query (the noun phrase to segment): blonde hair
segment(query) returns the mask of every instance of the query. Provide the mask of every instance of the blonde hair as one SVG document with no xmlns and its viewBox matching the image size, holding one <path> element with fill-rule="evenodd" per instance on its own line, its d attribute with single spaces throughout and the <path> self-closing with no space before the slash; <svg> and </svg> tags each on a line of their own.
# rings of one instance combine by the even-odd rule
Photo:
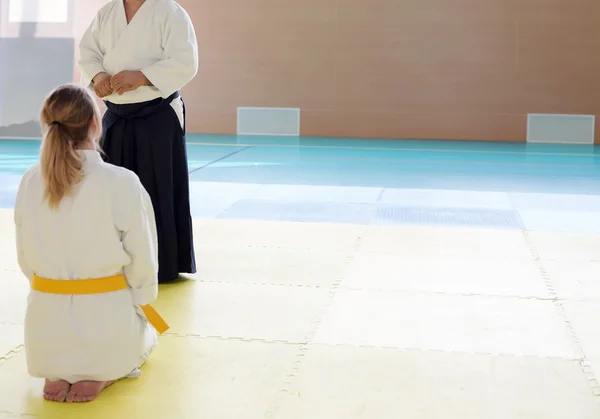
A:
<svg viewBox="0 0 600 419">
<path fill-rule="evenodd" d="M 58 208 L 63 198 L 71 194 L 74 186 L 83 178 L 83 157 L 76 151 L 92 138 L 96 141 L 96 147 L 101 133 L 101 120 L 99 108 L 88 90 L 83 87 L 72 84 L 67 84 L 57 88 L 45 99 L 40 119 L 43 127 L 43 140 L 40 152 L 40 161 L 41 173 L 45 183 L 44 199 L 51 208 Z"/>
</svg>

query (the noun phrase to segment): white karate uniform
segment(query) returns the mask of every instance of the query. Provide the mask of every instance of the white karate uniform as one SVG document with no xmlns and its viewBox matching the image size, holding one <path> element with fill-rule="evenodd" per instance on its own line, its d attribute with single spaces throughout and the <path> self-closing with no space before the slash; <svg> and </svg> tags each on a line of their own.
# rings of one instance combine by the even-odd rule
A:
<svg viewBox="0 0 600 419">
<path fill-rule="evenodd" d="M 142 72 L 154 86 L 142 86 L 135 90 L 120 95 L 114 93 L 103 99 L 116 104 L 126 104 L 150 101 L 160 97 L 166 98 L 182 88 L 195 76 L 198 70 L 198 57 L 197 40 L 192 22 L 185 10 L 172 0 L 146 0 L 128 25 L 123 0 L 113 0 L 100 10 L 80 41 L 80 59 L 78 63 L 84 84 L 91 87 L 92 80 L 98 73 L 103 72 L 113 75 L 126 70 Z M 171 103 L 182 125 L 184 120 L 182 99 L 178 98 Z"/>
<path fill-rule="evenodd" d="M 14 213 L 19 266 L 30 282 L 34 273 L 43 278 L 62 280 L 99 278 L 124 272 L 129 286 L 127 290 L 95 295 L 59 295 L 31 291 L 28 299 L 25 323 L 25 341 L 28 369 L 32 376 L 54 380 L 62 379 L 72 383 L 83 380 L 106 381 L 140 374 L 138 369 L 145 361 L 157 342 L 156 332 L 149 324 L 139 306 L 155 301 L 158 292 L 157 273 L 158 269 L 156 229 L 152 205 L 148 195 L 135 174 L 127 170 L 103 162 L 97 151 L 78 151 L 84 158 L 84 178 L 74 189 L 72 196 L 64 198 L 58 210 L 53 210 L 43 201 L 44 185 L 39 165 L 35 165 L 26 172 L 19 187 Z"/>
</svg>

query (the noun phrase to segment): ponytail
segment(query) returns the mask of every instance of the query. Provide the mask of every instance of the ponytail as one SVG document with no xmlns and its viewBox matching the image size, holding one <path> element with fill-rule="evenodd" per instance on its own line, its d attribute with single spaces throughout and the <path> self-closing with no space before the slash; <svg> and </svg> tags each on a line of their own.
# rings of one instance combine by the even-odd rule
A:
<svg viewBox="0 0 600 419">
<path fill-rule="evenodd" d="M 49 126 L 40 151 L 40 161 L 41 173 L 45 183 L 44 199 L 51 208 L 58 208 L 63 198 L 71 194 L 74 186 L 83 178 L 82 168 L 83 164 L 82 158 L 77 152 L 74 147 L 73 142 L 63 125 L 59 123 L 52 123 Z"/>
<path fill-rule="evenodd" d="M 71 194 L 75 185 L 83 179 L 84 174 L 82 169 L 84 157 L 78 151 L 93 139 L 97 142 L 101 132 L 100 111 L 89 91 L 83 87 L 72 84 L 57 87 L 46 99 L 40 115 L 40 120 L 44 128 L 44 137 L 40 151 L 40 162 L 41 174 L 45 182 L 44 201 L 53 209 L 57 209 L 63 199 Z"/>
</svg>

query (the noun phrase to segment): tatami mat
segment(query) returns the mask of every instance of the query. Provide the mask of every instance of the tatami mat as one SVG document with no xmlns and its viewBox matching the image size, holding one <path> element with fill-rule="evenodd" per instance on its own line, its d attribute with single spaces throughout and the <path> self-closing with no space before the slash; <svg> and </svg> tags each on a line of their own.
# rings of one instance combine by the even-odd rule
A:
<svg viewBox="0 0 600 419">
<path fill-rule="evenodd" d="M 328 313 L 325 317 L 316 336 L 316 341 L 320 343 L 356 346 L 389 347 L 404 349 L 437 350 L 451 352 L 521 355 L 575 359 L 576 355 L 569 340 L 569 336 L 552 302 L 533 299 L 503 298 L 492 297 L 370 291 L 339 290 Z"/>
<path fill-rule="evenodd" d="M 402 351 L 378 348 L 337 347 L 317 345 L 311 347 L 289 388 L 277 403 L 275 418 L 296 419 L 328 419 L 361 418 L 394 419 L 398 418 L 423 419 L 455 418 L 460 419 L 596 419 L 600 413 L 600 405 L 589 393 L 589 388 L 577 363 L 569 361 L 522 357 L 486 356 L 417 351 Z"/>
<path fill-rule="evenodd" d="M 358 240 L 362 235 L 366 227 L 348 224 L 306 223 L 262 221 L 238 219 L 240 220 L 209 220 L 203 225 L 196 238 L 199 248 L 199 258 L 201 258 L 203 249 L 236 246 L 247 247 L 305 249 L 320 251 L 351 251 L 356 245 Z"/>
<path fill-rule="evenodd" d="M 548 275 L 552 280 L 555 292 L 559 298 L 571 300 L 592 300 L 600 303 L 600 261 L 591 261 L 587 260 L 577 261 L 544 260 L 543 265 Z"/>
<path fill-rule="evenodd" d="M 418 226 L 375 226 L 368 229 L 361 244 L 361 250 L 368 252 L 397 254 L 405 258 L 411 258 L 419 256 L 431 256 L 448 255 L 456 257 L 481 258 L 503 258 L 531 260 L 531 253 L 521 230 L 505 230 Z"/>
<path fill-rule="evenodd" d="M 483 258 L 453 257 L 448 255 L 408 257 L 400 257 L 396 254 L 360 252 L 355 256 L 341 285 L 342 288 L 363 290 L 404 291 L 474 295 L 509 296 L 519 296 L 525 298 L 549 298 L 550 295 L 541 276 L 539 269 L 533 260 L 512 260 L 508 264 L 504 258 L 494 257 Z"/>
<path fill-rule="evenodd" d="M 600 314 L 597 261 L 597 235 L 527 233 L 517 230 L 451 228 L 427 226 L 385 226 L 236 219 L 196 219 L 194 224 L 197 246 L 198 273 L 171 285 L 161 286 L 157 307 L 172 326 L 143 370 L 142 378 L 119 381 L 91 405 L 52 404 L 41 399 L 42 381 L 28 376 L 22 349 L 23 315 L 27 291 L 27 281 L 19 274 L 14 251 L 11 211 L 0 212 L 0 255 L 4 264 L 0 297 L 0 418 L 80 419 L 130 418 L 151 419 L 355 419 L 439 418 L 460 419 L 594 419 L 600 416 L 600 400 L 593 395 L 600 389 L 595 379 L 600 373 L 600 339 L 595 329 Z M 370 191 L 348 191 L 347 201 L 369 197 Z"/>
<path fill-rule="evenodd" d="M 513 209 L 511 201 L 508 193 L 499 192 L 463 191 L 431 189 L 386 189 L 381 196 L 381 202 L 385 204 L 402 205 L 409 205 L 425 207 L 435 207 L 462 208 L 466 206 L 470 208 L 478 208 L 508 210 Z"/>
<path fill-rule="evenodd" d="M 585 363 L 589 368 L 591 374 L 596 381 L 600 376 L 600 338 L 598 330 L 598 326 L 600 318 L 600 301 L 588 301 L 584 302 L 578 301 L 567 301 L 563 303 L 565 312 L 579 344 L 584 352 L 585 357 Z M 600 394 L 600 383 L 594 382 L 595 391 Z"/>
<path fill-rule="evenodd" d="M 297 353 L 297 348 L 293 345 L 258 342 L 243 342 L 230 340 L 167 337 L 160 339 L 160 343 L 151 360 L 144 368 L 141 378 L 124 380 L 110 387 L 95 403 L 78 405 L 59 404 L 45 402 L 41 396 L 43 381 L 27 377 L 24 353 L 22 352 L 0 367 L 0 412 L 5 411 L 48 419 L 92 419 L 123 418 L 140 419 L 144 418 L 161 419 L 167 418 L 188 419 L 208 418 L 215 419 L 262 419 L 271 401 L 277 394 Z"/>
<path fill-rule="evenodd" d="M 12 352 L 18 349 L 19 346 L 23 344 L 23 325 L 19 324 L 12 324 L 0 323 L 0 357 L 5 357 L 12 356 Z"/>
<path fill-rule="evenodd" d="M 372 221 L 374 224 L 393 225 L 428 225 L 469 227 L 515 229 L 522 229 L 523 225 L 518 213 L 512 210 L 504 210 L 472 208 L 435 207 L 395 206 L 379 207 Z"/>
<path fill-rule="evenodd" d="M 315 187 L 311 185 L 271 185 L 264 185 L 253 193 L 251 197 L 253 199 L 277 201 L 306 202 L 326 202 L 349 203 L 376 203 L 383 192 L 383 188 L 373 187 L 350 187 L 328 186 Z"/>
<path fill-rule="evenodd" d="M 190 283 L 164 289 L 161 298 L 155 306 L 171 324 L 170 333 L 248 339 L 281 340 L 291 342 L 305 342 L 307 336 L 327 303 L 329 294 L 327 290 L 311 288 L 293 288 L 289 286 L 242 284 L 204 283 Z"/>
<path fill-rule="evenodd" d="M 197 274 L 189 276 L 204 282 L 219 282 L 249 284 L 272 284 L 294 286 L 330 288 L 334 282 L 345 274 L 347 268 L 346 263 L 349 257 L 348 252 L 332 250 L 302 249 L 293 249 L 282 247 L 225 246 L 212 248 L 204 248 L 200 256 L 200 261 Z"/>
<path fill-rule="evenodd" d="M 238 202 L 219 215 L 219 218 L 230 219 L 240 219 L 240 218 L 261 220 L 303 222 L 336 223 L 359 224 L 363 225 L 368 224 L 372 221 L 376 213 L 376 209 L 373 205 L 352 203 L 310 202 L 297 203 L 289 202 L 254 200 L 243 200 Z"/>
<path fill-rule="evenodd" d="M 596 261 L 600 262 L 600 234 L 580 233 L 582 234 L 572 233 L 540 232 L 529 232 L 527 234 L 530 241 L 536 249 L 540 257 L 545 260 L 554 260 L 564 262 L 583 262 Z"/>
<path fill-rule="evenodd" d="M 20 271 L 14 270 L 4 270 L 0 272 L 0 283 L 2 287 L 2 292 L 0 292 L 0 323 L 22 324 L 25 312 L 25 304 L 29 290 L 28 282 L 22 275 Z"/>
</svg>

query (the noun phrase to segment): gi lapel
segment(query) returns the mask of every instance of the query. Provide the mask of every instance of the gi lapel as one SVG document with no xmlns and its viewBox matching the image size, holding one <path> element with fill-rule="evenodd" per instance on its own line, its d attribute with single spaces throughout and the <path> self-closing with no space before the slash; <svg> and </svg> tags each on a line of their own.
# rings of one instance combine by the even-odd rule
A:
<svg viewBox="0 0 600 419">
<path fill-rule="evenodd" d="M 155 6 L 156 0 L 146 0 L 129 23 L 127 24 L 124 2 L 124 0 L 120 0 L 118 6 L 114 11 L 115 15 L 111 16 L 117 29 L 121 33 L 116 36 L 117 40 L 113 43 L 113 48 L 106 52 L 104 59 L 105 66 L 111 67 L 111 60 L 121 61 L 123 56 L 130 54 L 140 42 L 140 37 L 144 37 L 145 29 L 151 19 L 152 11 Z"/>
</svg>

